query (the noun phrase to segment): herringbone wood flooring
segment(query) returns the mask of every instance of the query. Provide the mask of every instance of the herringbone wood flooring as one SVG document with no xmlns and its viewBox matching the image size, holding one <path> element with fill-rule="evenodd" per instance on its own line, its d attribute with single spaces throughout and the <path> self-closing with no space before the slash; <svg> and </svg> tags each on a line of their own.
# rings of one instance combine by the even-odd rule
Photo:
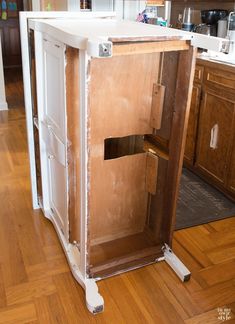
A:
<svg viewBox="0 0 235 324">
<path fill-rule="evenodd" d="M 176 232 L 174 236 L 174 251 L 189 268 L 192 272 L 192 279 L 183 285 L 165 263 L 153 265 L 108 279 L 98 282 L 99 289 L 105 300 L 105 312 L 93 317 L 86 309 L 83 291 L 73 278 L 68 267 L 65 257 L 54 230 L 49 221 L 45 219 L 40 211 L 32 211 L 31 200 L 24 111 L 21 107 L 11 109 L 7 112 L 0 112 L 0 257 L 0 323 L 38 323 L 42 324 L 53 323 L 144 323 L 170 323 L 175 324 L 185 323 L 189 324 L 200 323 L 223 323 L 218 317 L 227 315 L 227 323 L 235 323 L 235 217 L 220 221 Z M 17 85 L 7 89 L 8 98 L 12 91 L 18 91 L 20 97 L 22 89 L 18 80 Z"/>
</svg>

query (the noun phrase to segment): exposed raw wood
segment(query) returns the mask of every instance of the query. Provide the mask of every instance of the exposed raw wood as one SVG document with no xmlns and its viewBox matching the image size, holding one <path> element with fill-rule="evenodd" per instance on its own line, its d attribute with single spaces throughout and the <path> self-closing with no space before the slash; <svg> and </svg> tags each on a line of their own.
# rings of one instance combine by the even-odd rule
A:
<svg viewBox="0 0 235 324">
<path fill-rule="evenodd" d="M 122 55 L 126 55 L 153 53 L 168 52 L 182 50 L 188 50 L 189 48 L 189 44 L 185 41 L 166 41 L 162 42 L 161 41 L 157 42 L 153 42 L 145 43 L 138 42 L 140 43 L 124 43 L 120 45 L 114 45 L 113 48 L 113 55 L 116 56 Z"/>
<path fill-rule="evenodd" d="M 165 149 L 169 150 L 169 141 L 171 133 L 172 122 L 173 114 L 173 110 L 175 99 L 176 84 L 177 78 L 179 58 L 179 52 L 169 52 L 165 53 L 162 53 L 161 58 L 161 73 L 159 73 L 159 77 L 158 82 L 165 87 L 165 93 L 161 124 L 161 128 L 155 132 L 154 137 L 156 136 L 156 142 L 162 145 Z"/>
<path fill-rule="evenodd" d="M 92 158 L 91 165 L 93 172 L 91 176 L 90 211 L 90 231 L 91 245 L 101 243 L 133 234 L 143 231 L 147 213 L 147 201 L 148 195 L 145 184 L 146 178 L 145 174 L 146 168 L 146 160 L 147 154 L 143 153 L 124 157 L 118 159 L 106 160 L 96 158 Z M 109 200 L 105 193 L 109 194 Z M 114 187 L 113 182 L 116 184 Z"/>
<path fill-rule="evenodd" d="M 147 157 L 146 174 L 146 188 L 149 193 L 153 195 L 157 194 L 156 193 L 157 184 L 158 166 L 158 157 L 151 152 L 152 153 L 148 153 Z"/>
<path fill-rule="evenodd" d="M 201 85 L 196 83 L 194 83 L 193 88 L 191 100 L 190 112 L 187 130 L 187 135 L 186 140 L 184 157 L 185 161 L 184 162 L 190 165 L 194 164 L 196 149 L 196 143 L 195 139 L 197 138 L 197 134 L 199 117 L 199 109 L 201 101 Z"/>
<path fill-rule="evenodd" d="M 95 277 L 99 277 L 99 276 L 103 277 L 109 275 L 115 274 L 124 269 L 129 269 L 138 267 L 142 265 L 154 262 L 157 258 L 162 256 L 161 246 L 156 246 L 152 247 L 149 247 L 140 251 L 129 254 L 123 255 L 119 258 L 115 258 L 108 261 L 109 262 L 105 261 L 102 265 L 102 263 L 90 268 L 90 272 L 91 276 L 95 275 Z"/>
<path fill-rule="evenodd" d="M 93 242 L 100 242 L 140 232 L 143 230 L 147 211 L 147 194 L 145 187 L 146 153 L 132 155 L 110 160 L 104 160 L 104 142 L 106 138 L 119 137 L 138 134 L 143 135 L 153 132 L 150 123 L 152 95 L 152 87 L 158 77 L 159 61 L 159 53 L 152 54 L 142 54 L 130 56 L 120 56 L 107 59 L 92 59 L 90 69 L 91 79 L 89 91 L 90 123 L 90 161 L 89 170 L 93 170 L 90 174 L 90 197 L 89 201 L 90 217 L 90 237 Z M 109 193 L 110 200 L 106 198 L 105 192 Z"/>
<path fill-rule="evenodd" d="M 157 146 L 147 140 L 145 140 L 144 143 L 144 151 L 147 152 L 153 152 L 151 153 L 155 154 L 160 157 L 166 160 L 169 160 L 169 155 L 165 152 L 163 151 Z"/>
<path fill-rule="evenodd" d="M 177 199 L 182 166 L 183 161 L 184 149 L 186 138 L 187 126 L 189 115 L 194 74 L 196 59 L 196 49 L 191 48 L 187 51 L 180 52 L 179 57 L 178 71 L 175 96 L 174 111 L 172 123 L 171 134 L 169 145 L 169 152 L 170 160 L 169 158 L 166 184 L 165 188 L 164 209 L 165 216 L 163 220 L 163 241 L 166 242 L 171 243 L 175 220 L 175 215 L 177 203 Z M 177 164 L 178 168 L 173 167 Z M 181 108 L 185 106 L 185 110 Z"/>
<path fill-rule="evenodd" d="M 165 87 L 159 84 L 154 84 L 153 87 L 153 97 L 152 101 L 151 118 L 150 122 L 151 126 L 155 129 L 160 129 L 161 127 L 161 123 L 163 110 L 164 102 L 165 91 Z"/>
<path fill-rule="evenodd" d="M 66 102 L 67 124 L 67 137 L 68 141 L 67 143 L 68 165 L 69 199 L 69 232 L 69 239 L 71 243 L 75 242 L 80 243 L 80 162 L 80 145 L 79 136 L 80 132 L 79 123 L 80 118 L 79 111 L 79 99 L 78 95 L 79 89 L 79 51 L 70 47 L 67 47 L 66 52 L 66 58 L 67 62 L 66 69 Z"/>
</svg>

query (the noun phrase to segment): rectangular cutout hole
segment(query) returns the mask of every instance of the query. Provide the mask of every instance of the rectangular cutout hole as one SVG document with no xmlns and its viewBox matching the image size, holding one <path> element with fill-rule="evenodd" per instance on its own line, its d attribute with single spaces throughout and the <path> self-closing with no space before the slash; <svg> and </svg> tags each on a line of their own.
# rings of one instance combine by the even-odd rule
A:
<svg viewBox="0 0 235 324">
<path fill-rule="evenodd" d="M 124 156 L 137 154 L 140 153 L 144 153 L 144 135 L 132 135 L 130 136 L 113 138 L 109 138 L 105 139 L 104 144 L 104 159 L 107 160 L 119 158 Z"/>
</svg>

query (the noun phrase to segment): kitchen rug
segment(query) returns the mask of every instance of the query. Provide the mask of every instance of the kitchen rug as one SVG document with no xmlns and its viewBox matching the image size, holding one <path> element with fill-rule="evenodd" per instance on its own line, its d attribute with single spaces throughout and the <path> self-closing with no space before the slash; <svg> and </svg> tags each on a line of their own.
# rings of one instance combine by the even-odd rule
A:
<svg viewBox="0 0 235 324">
<path fill-rule="evenodd" d="M 235 204 L 216 189 L 209 185 L 196 175 L 190 171 L 184 168 L 182 174 L 181 179 L 179 196 L 176 217 L 176 224 L 175 229 L 177 230 L 198 225 L 207 223 L 226 218 L 235 216 Z"/>
</svg>

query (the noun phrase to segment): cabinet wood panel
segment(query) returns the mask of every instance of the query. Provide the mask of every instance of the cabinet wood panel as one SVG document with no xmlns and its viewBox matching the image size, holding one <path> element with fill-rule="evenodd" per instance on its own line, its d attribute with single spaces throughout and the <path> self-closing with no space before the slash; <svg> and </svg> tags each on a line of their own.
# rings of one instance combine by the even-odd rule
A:
<svg viewBox="0 0 235 324">
<path fill-rule="evenodd" d="M 233 139 L 233 145 L 231 158 L 229 170 L 228 184 L 228 188 L 234 195 L 235 193 L 235 136 Z"/>
<path fill-rule="evenodd" d="M 235 75 L 234 73 L 230 73 L 224 70 L 222 74 L 221 71 L 217 69 L 211 69 L 206 71 L 206 81 L 205 83 L 212 86 L 222 87 L 226 89 L 230 89 L 234 90 L 235 88 Z"/>
<path fill-rule="evenodd" d="M 199 65 L 197 65 L 195 69 L 194 81 L 200 83 L 201 83 L 203 79 L 204 67 Z"/>
<path fill-rule="evenodd" d="M 227 166 L 229 150 L 229 144 L 231 141 L 231 132 L 234 112 L 235 110 L 235 106 L 234 102 L 227 100 L 226 97 L 222 97 L 210 90 L 205 90 L 204 99 L 202 103 L 199 130 L 199 137 L 196 163 L 196 167 L 207 173 L 221 183 L 225 184 L 228 164 Z"/>
<path fill-rule="evenodd" d="M 199 108 L 201 96 L 201 86 L 196 84 L 194 84 L 192 94 L 190 113 L 189 118 L 187 135 L 185 149 L 185 161 L 187 161 L 191 166 L 194 162 L 195 150 L 196 146 L 197 128 L 198 126 Z"/>
</svg>

